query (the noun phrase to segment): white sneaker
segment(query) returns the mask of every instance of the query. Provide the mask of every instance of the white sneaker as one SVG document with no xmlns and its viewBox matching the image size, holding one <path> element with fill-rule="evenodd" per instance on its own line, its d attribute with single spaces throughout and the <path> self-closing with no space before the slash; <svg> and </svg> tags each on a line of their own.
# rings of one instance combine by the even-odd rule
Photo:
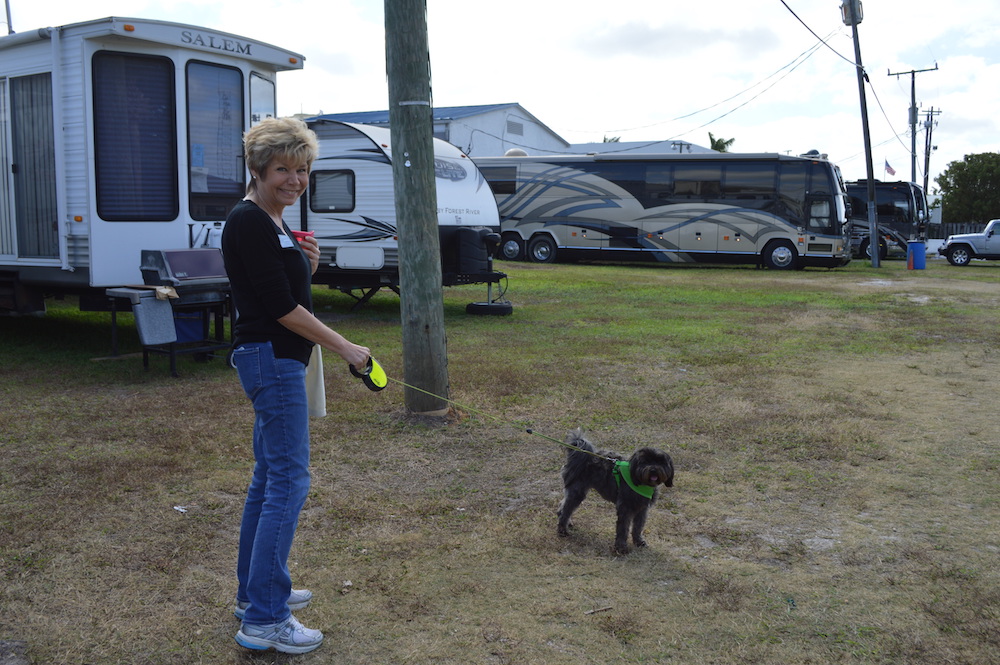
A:
<svg viewBox="0 0 1000 665">
<path fill-rule="evenodd" d="M 309 604 L 314 594 L 309 590 L 300 590 L 292 589 L 288 601 L 288 606 L 291 611 L 296 611 L 306 608 Z M 243 602 L 237 601 L 234 608 L 234 615 L 242 621 L 245 617 L 245 613 L 250 604 L 249 602 Z"/>
<path fill-rule="evenodd" d="M 241 646 L 256 650 L 266 650 L 272 648 L 280 652 L 294 654 L 300 654 L 309 652 L 319 647 L 324 637 L 321 631 L 306 628 L 292 615 L 286 620 L 277 624 L 265 625 L 257 625 L 243 624 L 235 639 Z"/>
</svg>

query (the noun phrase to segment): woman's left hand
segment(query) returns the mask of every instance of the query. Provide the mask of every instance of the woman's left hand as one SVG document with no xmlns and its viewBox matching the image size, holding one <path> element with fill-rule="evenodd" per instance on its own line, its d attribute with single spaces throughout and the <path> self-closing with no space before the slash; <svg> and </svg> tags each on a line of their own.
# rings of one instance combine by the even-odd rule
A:
<svg viewBox="0 0 1000 665">
<path fill-rule="evenodd" d="M 311 268 L 311 273 L 315 274 L 318 269 L 320 256 L 320 252 L 318 242 L 314 236 L 308 236 L 303 238 L 299 242 L 300 246 L 307 256 L 310 262 Z"/>
</svg>

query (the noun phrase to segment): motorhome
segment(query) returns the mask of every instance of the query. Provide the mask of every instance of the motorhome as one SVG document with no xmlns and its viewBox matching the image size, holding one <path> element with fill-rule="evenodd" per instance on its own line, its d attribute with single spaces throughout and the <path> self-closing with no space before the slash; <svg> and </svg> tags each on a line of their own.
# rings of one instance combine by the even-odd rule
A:
<svg viewBox="0 0 1000 665">
<path fill-rule="evenodd" d="M 104 309 L 106 288 L 142 283 L 141 251 L 201 247 L 217 236 L 228 211 L 244 194 L 246 180 L 241 137 L 247 127 L 276 113 L 276 72 L 302 68 L 304 56 L 252 39 L 196 26 L 145 19 L 111 17 L 0 37 L 0 155 L 7 175 L 0 180 L 0 310 L 23 312 L 44 311 L 46 295 L 79 294 L 81 309 Z"/>
<path fill-rule="evenodd" d="M 846 221 L 846 195 L 839 169 L 818 153 L 801 156 L 723 153 L 703 154 L 628 155 L 612 154 L 483 157 L 475 160 L 493 188 L 501 214 L 502 244 L 499 255 L 504 259 L 546 262 L 568 259 L 757 264 L 773 269 L 796 269 L 810 266 L 833 268 L 851 261 Z"/>
<path fill-rule="evenodd" d="M 894 250 L 906 256 L 910 240 L 925 240 L 929 218 L 929 210 L 924 191 L 920 185 L 908 181 L 888 182 L 873 180 L 876 230 L 879 238 L 880 258 L 886 258 L 890 250 Z M 858 180 L 845 183 L 850 205 L 849 221 L 853 253 L 856 257 L 871 258 L 870 227 L 868 216 L 868 180 Z"/>
</svg>

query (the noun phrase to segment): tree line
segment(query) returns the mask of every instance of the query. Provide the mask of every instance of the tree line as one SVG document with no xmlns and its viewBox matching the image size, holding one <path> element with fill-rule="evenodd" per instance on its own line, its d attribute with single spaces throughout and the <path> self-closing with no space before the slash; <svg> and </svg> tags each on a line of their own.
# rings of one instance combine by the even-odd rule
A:
<svg viewBox="0 0 1000 665">
<path fill-rule="evenodd" d="M 939 192 L 943 218 L 946 223 L 970 223 L 984 226 L 990 220 L 1000 218 L 1000 153 L 992 152 L 966 155 L 963 160 L 951 162 L 943 172 L 935 179 Z"/>
</svg>

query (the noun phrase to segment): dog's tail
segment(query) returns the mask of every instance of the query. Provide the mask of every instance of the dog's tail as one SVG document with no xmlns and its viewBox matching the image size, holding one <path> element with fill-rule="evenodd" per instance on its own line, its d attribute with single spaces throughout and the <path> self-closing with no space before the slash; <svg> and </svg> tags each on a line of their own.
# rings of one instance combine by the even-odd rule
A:
<svg viewBox="0 0 1000 665">
<path fill-rule="evenodd" d="M 565 441 L 567 446 L 590 452 L 595 452 L 594 446 L 584 437 L 582 429 L 578 428 L 569 433 Z M 571 455 L 574 451 L 568 448 L 567 449 L 567 455 Z"/>
</svg>

